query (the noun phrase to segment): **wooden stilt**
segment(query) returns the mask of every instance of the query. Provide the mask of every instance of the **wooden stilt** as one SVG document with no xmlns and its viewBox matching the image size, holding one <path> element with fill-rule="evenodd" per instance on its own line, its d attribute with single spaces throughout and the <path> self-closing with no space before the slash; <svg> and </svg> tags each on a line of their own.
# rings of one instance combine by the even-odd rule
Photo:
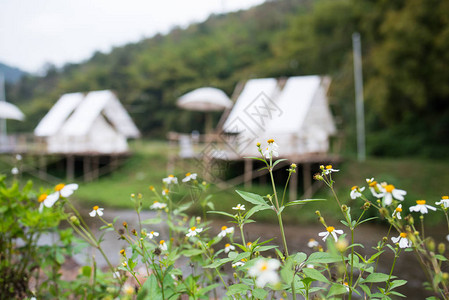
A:
<svg viewBox="0 0 449 300">
<path fill-rule="evenodd" d="M 304 194 L 304 198 L 310 198 L 312 195 L 312 182 L 311 167 L 310 163 L 307 163 L 307 162 L 303 164 L 303 180 Z"/>
<path fill-rule="evenodd" d="M 252 180 L 253 164 L 252 159 L 245 159 L 244 162 L 244 184 L 245 188 L 250 188 L 252 185 Z"/>
<path fill-rule="evenodd" d="M 89 156 L 84 156 L 83 159 L 83 165 L 84 181 L 87 182 L 91 181 L 91 160 Z"/>
<path fill-rule="evenodd" d="M 67 181 L 73 181 L 74 177 L 75 161 L 74 156 L 72 155 L 67 155 L 66 158 L 66 177 Z"/>
<path fill-rule="evenodd" d="M 92 157 L 92 180 L 97 180 L 99 177 L 99 157 L 100 156 L 96 155 Z"/>
</svg>

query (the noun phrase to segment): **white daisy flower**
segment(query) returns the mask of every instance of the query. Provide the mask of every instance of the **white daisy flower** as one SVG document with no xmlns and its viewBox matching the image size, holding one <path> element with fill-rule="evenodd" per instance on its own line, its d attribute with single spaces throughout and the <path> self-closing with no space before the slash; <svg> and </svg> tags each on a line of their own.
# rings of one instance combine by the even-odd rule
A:
<svg viewBox="0 0 449 300">
<path fill-rule="evenodd" d="M 14 175 L 20 174 L 19 173 L 19 169 L 17 167 L 13 167 L 11 170 L 11 174 Z"/>
<path fill-rule="evenodd" d="M 187 234 L 186 235 L 187 237 L 191 237 L 195 236 L 201 232 L 202 232 L 203 229 L 202 228 L 198 228 L 194 226 L 190 228 L 189 229 L 189 230 Z"/>
<path fill-rule="evenodd" d="M 245 205 L 238 204 L 236 207 L 232 207 L 233 210 L 239 210 L 244 211 L 245 209 Z"/>
<path fill-rule="evenodd" d="M 229 253 L 232 249 L 232 251 L 235 250 L 235 246 L 232 245 L 228 243 L 228 244 L 225 245 L 224 252 L 227 253 Z"/>
<path fill-rule="evenodd" d="M 166 251 L 168 248 L 168 247 L 164 240 L 161 240 L 159 243 L 159 247 L 162 251 Z"/>
<path fill-rule="evenodd" d="M 314 240 L 316 239 L 310 238 L 307 244 L 308 247 L 311 248 L 318 247 L 319 245 L 318 241 Z"/>
<path fill-rule="evenodd" d="M 54 204 L 59 198 L 59 197 L 58 193 L 53 193 L 49 195 L 48 195 L 44 193 L 39 196 L 38 201 L 40 203 L 39 212 L 42 212 L 44 206 L 47 207 L 52 207 Z"/>
<path fill-rule="evenodd" d="M 100 208 L 99 206 L 94 206 L 92 211 L 88 214 L 92 217 L 95 217 L 98 213 L 98 216 L 102 216 L 103 214 L 103 212 L 104 208 Z"/>
<path fill-rule="evenodd" d="M 278 157 L 279 155 L 279 151 L 278 153 L 279 146 L 275 143 L 273 139 L 270 139 L 267 141 L 268 145 L 266 149 L 263 154 L 268 160 L 274 156 Z"/>
<path fill-rule="evenodd" d="M 163 189 L 162 191 L 162 195 L 165 196 L 167 196 L 169 194 L 169 190 L 167 189 Z"/>
<path fill-rule="evenodd" d="M 226 226 L 222 226 L 221 231 L 218 235 L 218 237 L 224 237 L 228 234 L 232 234 L 234 231 L 234 227 L 229 227 L 229 228 Z"/>
<path fill-rule="evenodd" d="M 380 187 L 381 194 L 380 194 L 383 199 L 383 206 L 387 206 L 391 205 L 393 198 L 397 200 L 403 201 L 404 197 L 407 193 L 406 191 L 398 189 L 395 188 L 394 185 L 388 184 L 382 184 Z"/>
<path fill-rule="evenodd" d="M 446 239 L 449 243 L 449 235 L 448 236 L 447 234 Z"/>
<path fill-rule="evenodd" d="M 338 230 L 333 227 L 334 226 L 329 226 L 326 228 L 326 232 L 320 232 L 318 235 L 321 237 L 323 237 L 323 242 L 324 240 L 325 242 L 329 235 L 332 235 L 336 243 L 338 241 L 338 237 L 337 234 L 341 234 L 340 235 L 344 233 L 343 230 Z"/>
<path fill-rule="evenodd" d="M 351 189 L 350 195 L 351 199 L 355 199 L 362 196 L 361 191 L 362 193 L 365 189 L 365 187 L 360 188 L 357 186 L 353 186 Z"/>
<path fill-rule="evenodd" d="M 252 277 L 256 277 L 256 285 L 262 288 L 268 283 L 272 284 L 276 284 L 280 281 L 279 277 L 276 271 L 280 266 L 280 262 L 275 259 L 259 259 L 248 271 L 248 275 Z"/>
<path fill-rule="evenodd" d="M 177 184 L 178 182 L 178 181 L 177 177 L 174 177 L 174 175 L 169 175 L 167 178 L 163 178 L 163 183 L 167 184 L 168 185 L 173 184 Z"/>
<path fill-rule="evenodd" d="M 159 233 L 154 231 L 151 231 L 151 232 L 147 234 L 147 236 L 149 239 L 153 239 L 153 237 L 155 237 L 159 236 Z"/>
<path fill-rule="evenodd" d="M 321 165 L 320 168 L 322 171 L 323 175 L 328 175 L 334 172 L 339 172 L 339 169 L 333 169 L 333 166 L 331 165 L 327 165 L 325 166 Z"/>
<path fill-rule="evenodd" d="M 394 211 L 392 215 L 392 217 L 397 217 L 397 219 L 401 219 L 402 205 L 403 204 L 399 204 Z"/>
<path fill-rule="evenodd" d="M 428 213 L 428 209 L 435 211 L 437 209 L 434 207 L 426 204 L 426 200 L 418 200 L 416 201 L 417 205 L 413 206 L 412 206 L 409 208 L 411 212 L 421 212 L 419 213 L 424 214 Z"/>
<path fill-rule="evenodd" d="M 346 288 L 346 289 L 348 293 L 350 289 L 349 286 L 348 282 L 343 282 L 343 284 Z"/>
<path fill-rule="evenodd" d="M 197 176 L 196 172 L 195 174 L 194 172 L 193 174 L 189 172 L 190 173 L 186 173 L 185 176 L 186 176 L 183 180 L 182 178 L 182 182 L 189 182 L 191 180 L 196 180 Z"/>
<path fill-rule="evenodd" d="M 18 154 L 17 153 L 15 157 L 17 161 L 21 161 L 22 159 L 22 155 Z"/>
<path fill-rule="evenodd" d="M 378 182 L 373 179 L 375 178 L 370 178 L 372 179 L 366 179 L 367 182 L 369 186 L 369 188 L 374 197 L 378 198 L 382 198 L 383 196 L 382 192 L 381 191 L 381 185 L 377 183 Z"/>
<path fill-rule="evenodd" d="M 162 203 L 158 201 L 154 201 L 152 205 L 149 207 L 152 209 L 163 209 L 167 207 L 167 204 L 166 203 Z"/>
<path fill-rule="evenodd" d="M 128 283 L 126 283 L 122 288 L 123 293 L 126 295 L 133 295 L 135 292 L 135 288 L 131 285 Z"/>
<path fill-rule="evenodd" d="M 392 237 L 391 239 L 394 244 L 399 243 L 399 247 L 402 248 L 408 248 L 412 246 L 412 244 L 411 240 L 407 238 L 408 233 L 403 232 L 397 237 Z"/>
<path fill-rule="evenodd" d="M 448 208 L 449 206 L 449 196 L 442 196 L 441 200 L 440 201 L 435 203 L 437 205 L 441 205 L 445 208 Z"/>
<path fill-rule="evenodd" d="M 242 260 L 240 261 L 238 261 L 232 264 L 232 268 L 234 268 L 239 267 L 244 265 L 246 263 Z"/>
<path fill-rule="evenodd" d="M 78 189 L 78 184 L 70 184 L 66 185 L 61 183 L 61 184 L 56 185 L 54 189 L 58 192 L 60 196 L 65 198 L 68 197 L 73 194 L 74 191 Z"/>
</svg>

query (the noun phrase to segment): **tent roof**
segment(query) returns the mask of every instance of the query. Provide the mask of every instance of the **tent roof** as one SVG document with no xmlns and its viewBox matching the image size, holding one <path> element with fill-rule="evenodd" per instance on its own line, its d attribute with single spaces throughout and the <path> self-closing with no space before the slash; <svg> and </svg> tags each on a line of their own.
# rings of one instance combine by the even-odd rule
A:
<svg viewBox="0 0 449 300">
<path fill-rule="evenodd" d="M 21 110 L 16 106 L 8 102 L 4 101 L 0 101 L 0 119 L 13 119 L 21 121 L 24 120 L 25 117 Z"/>
<path fill-rule="evenodd" d="M 39 123 L 37 127 L 35 128 L 34 133 L 37 136 L 50 136 L 56 134 L 66 120 L 83 99 L 84 95 L 81 93 L 69 93 L 61 96 L 61 97 L 44 117 Z"/>
<path fill-rule="evenodd" d="M 35 135 L 46 136 L 50 136 L 59 133 L 63 135 L 76 136 L 82 136 L 88 133 L 97 118 L 103 115 L 110 121 L 119 132 L 128 137 L 138 137 L 140 134 L 137 128 L 128 114 L 115 95 L 108 90 L 89 92 L 85 97 L 82 93 L 68 94 L 63 95 L 39 124 L 35 131 Z"/>
<path fill-rule="evenodd" d="M 233 127 L 233 122 L 239 119 L 243 122 L 249 127 L 255 131 L 259 130 L 258 125 L 253 122 L 247 122 L 248 118 L 248 109 L 255 100 L 263 93 L 272 100 L 279 91 L 277 81 L 275 78 L 263 78 L 261 79 L 254 79 L 248 80 L 239 96 L 234 105 L 230 113 L 223 126 L 224 130 L 229 133 L 238 133 L 233 131 L 238 127 Z"/>
<path fill-rule="evenodd" d="M 219 111 L 228 108 L 232 107 L 233 103 L 225 93 L 221 90 L 216 88 L 210 87 L 202 87 L 204 88 L 199 88 L 185 94 L 178 99 L 177 104 L 180 108 L 189 110 L 198 111 Z"/>
<path fill-rule="evenodd" d="M 270 134 L 281 133 L 293 133 L 298 132 L 304 121 L 308 112 L 308 109 L 320 85 L 322 79 L 318 76 L 298 76 L 296 77 L 290 77 L 287 81 L 276 103 L 282 112 L 282 114 L 279 118 L 275 118 L 267 125 L 267 130 Z"/>
</svg>

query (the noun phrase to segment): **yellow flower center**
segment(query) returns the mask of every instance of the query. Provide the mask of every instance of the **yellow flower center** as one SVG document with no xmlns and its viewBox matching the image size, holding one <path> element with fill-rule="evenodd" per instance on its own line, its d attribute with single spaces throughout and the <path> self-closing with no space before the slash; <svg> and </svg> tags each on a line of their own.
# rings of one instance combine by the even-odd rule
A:
<svg viewBox="0 0 449 300">
<path fill-rule="evenodd" d="M 63 189 L 65 186 L 65 184 L 61 184 L 63 183 L 56 185 L 54 189 L 56 190 L 54 191 L 59 191 Z"/>
<path fill-rule="evenodd" d="M 223 231 L 227 229 L 227 226 L 222 226 L 221 229 Z"/>
<path fill-rule="evenodd" d="M 402 212 L 402 208 L 400 207 L 398 207 L 394 210 L 397 212 Z"/>
<path fill-rule="evenodd" d="M 191 227 L 190 229 L 191 231 L 195 231 L 196 229 L 195 225 L 194 227 Z"/>
<path fill-rule="evenodd" d="M 149 188 L 152 192 L 153 191 L 155 190 L 154 186 L 150 186 Z"/>
<path fill-rule="evenodd" d="M 268 266 L 266 262 L 263 262 L 262 266 L 261 267 L 261 271 L 266 271 L 268 268 Z"/>
<path fill-rule="evenodd" d="M 349 286 L 348 282 L 344 282 L 343 285 L 348 286 Z"/>
<path fill-rule="evenodd" d="M 153 204 L 155 204 L 160 203 L 158 201 L 154 201 Z"/>
<path fill-rule="evenodd" d="M 310 237 L 309 242 L 315 242 L 315 239 L 311 238 Z"/>
<path fill-rule="evenodd" d="M 256 145 L 258 147 L 262 146 L 261 145 L 259 141 Z"/>
<path fill-rule="evenodd" d="M 274 139 L 270 139 L 266 142 L 269 144 L 270 144 L 274 143 Z"/>
<path fill-rule="evenodd" d="M 184 175 L 187 177 L 191 175 L 192 174 L 189 172 Z"/>
<path fill-rule="evenodd" d="M 230 246 L 229 242 L 228 244 L 225 244 L 225 248 L 231 247 Z"/>
<path fill-rule="evenodd" d="M 166 241 L 162 240 L 159 242 L 161 246 L 162 245 L 166 243 L 164 242 Z"/>
<path fill-rule="evenodd" d="M 49 196 L 46 194 L 41 194 L 38 199 L 38 202 L 41 203 Z"/>
<path fill-rule="evenodd" d="M 95 211 L 99 209 L 99 206 L 95 206 L 94 205 L 93 210 L 95 210 Z"/>
<path fill-rule="evenodd" d="M 174 175 L 169 175 L 168 177 L 170 178 L 174 178 Z"/>
<path fill-rule="evenodd" d="M 442 196 L 443 201 L 444 200 L 448 200 L 449 198 L 449 196 Z"/>
<path fill-rule="evenodd" d="M 391 193 L 395 188 L 393 185 L 389 184 L 390 185 L 386 185 L 385 188 L 386 192 Z"/>
<path fill-rule="evenodd" d="M 153 235 L 154 233 L 154 231 L 151 231 L 150 234 Z"/>
<path fill-rule="evenodd" d="M 403 232 L 401 233 L 400 234 L 401 239 L 402 238 L 406 238 L 407 237 L 407 233 Z"/>
<path fill-rule="evenodd" d="M 359 186 L 354 186 L 350 189 L 352 190 L 356 190 L 358 187 Z"/>
<path fill-rule="evenodd" d="M 247 245 L 247 247 L 251 247 L 252 243 L 250 242 L 248 242 Z"/>
<path fill-rule="evenodd" d="M 124 255 L 125 254 L 125 250 L 123 249 L 121 249 L 120 252 L 121 255 Z"/>
<path fill-rule="evenodd" d="M 329 226 L 325 229 L 330 233 L 332 232 L 336 229 L 332 226 Z"/>
<path fill-rule="evenodd" d="M 169 190 L 167 189 L 165 189 L 163 190 L 164 194 L 168 194 L 169 192 Z"/>
<path fill-rule="evenodd" d="M 426 204 L 426 200 L 418 200 L 415 202 L 419 205 L 425 205 Z"/>
<path fill-rule="evenodd" d="M 332 165 L 328 165 L 325 167 L 327 170 L 332 169 Z"/>
<path fill-rule="evenodd" d="M 371 187 L 375 187 L 377 185 L 377 181 L 373 181 L 369 183 L 370 188 Z"/>
</svg>

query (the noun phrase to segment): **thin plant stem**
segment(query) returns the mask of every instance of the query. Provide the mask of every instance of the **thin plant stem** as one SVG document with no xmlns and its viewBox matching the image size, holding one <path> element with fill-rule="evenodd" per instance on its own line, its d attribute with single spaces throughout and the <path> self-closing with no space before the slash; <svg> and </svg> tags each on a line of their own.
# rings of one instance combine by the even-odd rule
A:
<svg viewBox="0 0 449 300">
<path fill-rule="evenodd" d="M 286 192 L 289 182 L 289 181 L 291 177 L 292 172 L 290 171 L 285 185 L 282 198 L 281 202 L 281 206 L 285 205 L 284 204 L 285 196 Z"/>
<path fill-rule="evenodd" d="M 278 217 L 278 221 L 280 228 L 282 238 L 285 251 L 287 257 L 289 256 L 288 251 L 287 243 L 286 240 L 283 225 L 281 213 L 282 215 L 282 213 L 280 210 L 278 198 L 276 189 L 273 175 L 271 167 L 271 160 L 270 162 L 270 167 L 269 171 L 271 179 L 273 190 L 275 198 L 276 209 L 276 213 Z"/>
</svg>

